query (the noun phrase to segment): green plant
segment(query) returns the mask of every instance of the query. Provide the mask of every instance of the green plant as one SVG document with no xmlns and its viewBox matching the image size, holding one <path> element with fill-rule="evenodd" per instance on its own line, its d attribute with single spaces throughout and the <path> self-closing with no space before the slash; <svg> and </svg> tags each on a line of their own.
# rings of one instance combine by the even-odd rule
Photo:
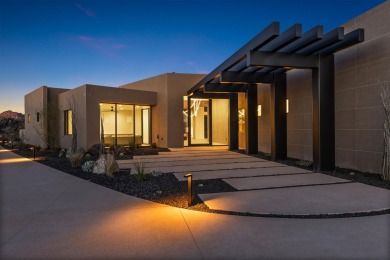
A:
<svg viewBox="0 0 390 260">
<path fill-rule="evenodd" d="M 96 162 L 92 161 L 86 161 L 82 166 L 82 170 L 85 172 L 91 172 L 93 171 L 94 163 Z"/>
<path fill-rule="evenodd" d="M 135 175 L 137 182 L 141 182 L 145 180 L 146 178 L 147 170 L 142 162 L 135 160 L 133 163 L 133 167 L 132 167 L 135 171 Z"/>
<path fill-rule="evenodd" d="M 297 164 L 297 165 L 305 167 L 308 167 L 312 165 L 312 162 L 310 161 L 305 160 L 301 160 L 295 163 Z"/>
<path fill-rule="evenodd" d="M 72 167 L 75 168 L 81 166 L 82 160 L 83 162 L 84 154 L 84 153 L 80 151 L 75 151 L 77 152 L 70 153 L 69 157 L 68 157 Z"/>
</svg>

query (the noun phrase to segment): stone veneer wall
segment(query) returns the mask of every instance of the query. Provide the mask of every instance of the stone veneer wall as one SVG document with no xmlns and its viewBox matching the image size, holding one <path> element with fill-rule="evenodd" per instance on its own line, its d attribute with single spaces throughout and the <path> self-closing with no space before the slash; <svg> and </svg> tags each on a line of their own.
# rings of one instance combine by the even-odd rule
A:
<svg viewBox="0 0 390 260">
<path fill-rule="evenodd" d="M 382 162 L 384 113 L 381 104 L 379 91 L 381 82 L 390 80 L 390 1 L 386 2 L 374 8 L 344 24 L 346 33 L 358 28 L 365 28 L 365 42 L 339 52 L 335 56 L 335 130 L 336 166 L 374 173 L 380 173 Z M 288 156 L 299 159 L 312 160 L 312 103 L 311 70 L 294 70 L 287 73 L 287 96 L 290 101 L 290 111 L 287 117 L 287 142 Z M 258 85 L 258 101 L 262 106 L 262 117 L 259 117 L 259 151 L 270 152 L 269 104 L 270 92 L 269 85 Z"/>
</svg>

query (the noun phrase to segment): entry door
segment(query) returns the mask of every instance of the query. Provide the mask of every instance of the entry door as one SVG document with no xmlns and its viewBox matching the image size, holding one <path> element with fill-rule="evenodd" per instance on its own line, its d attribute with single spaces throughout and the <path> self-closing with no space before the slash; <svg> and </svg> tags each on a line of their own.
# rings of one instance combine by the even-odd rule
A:
<svg viewBox="0 0 390 260">
<path fill-rule="evenodd" d="M 142 109 L 142 143 L 145 144 L 150 144 L 150 109 Z"/>
<path fill-rule="evenodd" d="M 209 144 L 210 133 L 210 126 L 209 99 L 202 99 L 192 98 L 191 101 L 191 119 L 190 117 L 191 123 L 190 135 L 191 137 L 191 144 L 194 145 L 201 144 L 206 145 L 204 144 Z"/>
</svg>

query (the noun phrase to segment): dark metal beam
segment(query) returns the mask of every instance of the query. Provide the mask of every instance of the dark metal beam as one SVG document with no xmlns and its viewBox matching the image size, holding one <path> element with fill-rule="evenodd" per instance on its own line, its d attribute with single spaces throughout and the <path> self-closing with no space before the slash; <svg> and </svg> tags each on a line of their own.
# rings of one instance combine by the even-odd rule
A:
<svg viewBox="0 0 390 260">
<path fill-rule="evenodd" d="M 287 158 L 287 126 L 286 103 L 286 73 L 280 74 L 274 74 L 274 81 L 271 85 L 271 98 L 270 103 L 271 111 L 270 115 L 271 129 L 271 157 L 273 161 L 279 160 L 283 160 Z"/>
<path fill-rule="evenodd" d="M 334 44 L 326 48 L 319 51 L 317 52 L 320 54 L 324 55 L 331 54 L 359 43 L 364 41 L 364 29 L 357 29 L 345 35 L 344 39 L 340 42 Z"/>
<path fill-rule="evenodd" d="M 191 98 L 203 98 L 220 99 L 226 99 L 230 98 L 231 93 L 205 93 L 202 91 L 195 91 L 191 96 Z"/>
<path fill-rule="evenodd" d="M 284 68 L 282 67 L 305 68 L 313 68 L 317 67 L 317 55 L 292 54 L 284 53 L 275 53 L 265 52 L 251 51 L 247 57 L 247 66 L 264 67 L 279 67 Z"/>
<path fill-rule="evenodd" d="M 267 43 L 279 35 L 280 31 L 280 26 L 279 22 L 273 22 L 261 32 L 252 39 L 235 53 L 226 60 L 199 82 L 186 93 L 190 94 L 201 87 L 214 78 L 222 71 L 226 70 L 230 66 L 238 61 L 243 59 L 248 52 L 249 51 L 254 49 L 259 48 Z"/>
<path fill-rule="evenodd" d="M 223 83 L 234 83 L 238 84 L 253 83 L 269 83 L 269 84 L 273 82 L 273 78 L 272 74 L 266 73 L 260 73 L 242 72 L 238 72 L 224 71 L 226 72 L 221 72 L 220 77 L 220 82 Z"/>
<path fill-rule="evenodd" d="M 246 96 L 246 107 L 245 111 L 246 115 L 246 153 L 249 154 L 256 154 L 258 151 L 258 129 L 257 106 L 257 85 L 252 85 L 254 86 L 249 87 L 245 96 Z"/>
<path fill-rule="evenodd" d="M 244 58 L 243 60 L 242 60 L 233 66 L 229 68 L 228 69 L 232 71 L 240 71 L 245 68 L 246 68 L 246 62 Z"/>
<path fill-rule="evenodd" d="M 312 70 L 313 118 L 313 169 L 319 171 L 329 171 L 334 170 L 335 166 L 335 120 L 334 97 L 334 55 L 319 56 L 319 68 Z"/>
<path fill-rule="evenodd" d="M 283 52 L 292 53 L 297 51 L 308 46 L 309 45 L 323 38 L 323 27 L 321 26 L 317 26 L 303 34 L 303 36 L 290 44 L 280 49 L 279 48 L 279 52 Z"/>
<path fill-rule="evenodd" d="M 235 93 L 242 92 L 246 92 L 248 88 L 248 84 L 226 84 L 210 83 L 206 83 L 204 87 L 204 92 L 209 93 L 209 92 L 214 93 L 231 93 L 231 92 Z"/>
<path fill-rule="evenodd" d="M 259 49 L 259 51 L 272 52 L 278 51 L 280 49 L 294 41 L 302 36 L 302 25 L 300 24 L 295 24 L 280 35 L 276 38 Z"/>
<path fill-rule="evenodd" d="M 296 52 L 296 53 L 301 54 L 311 54 L 328 46 L 344 39 L 344 29 L 343 27 L 339 27 L 324 35 L 324 38 Z"/>
<path fill-rule="evenodd" d="M 239 127 L 238 118 L 238 96 L 236 93 L 232 93 L 230 96 L 229 102 L 230 106 L 229 121 L 229 150 L 237 150 L 238 148 L 238 125 Z"/>
</svg>

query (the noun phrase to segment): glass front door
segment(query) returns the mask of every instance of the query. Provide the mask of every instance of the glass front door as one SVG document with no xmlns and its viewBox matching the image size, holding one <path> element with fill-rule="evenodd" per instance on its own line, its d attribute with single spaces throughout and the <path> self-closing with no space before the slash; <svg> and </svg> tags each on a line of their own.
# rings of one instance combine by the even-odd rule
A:
<svg viewBox="0 0 390 260">
<path fill-rule="evenodd" d="M 191 140 L 191 144 L 209 144 L 209 140 L 210 136 L 209 132 L 210 130 L 209 103 L 209 99 L 203 99 L 191 98 L 191 118 L 190 116 L 191 123 L 191 130 L 190 128 L 191 134 L 190 133 Z"/>
</svg>

